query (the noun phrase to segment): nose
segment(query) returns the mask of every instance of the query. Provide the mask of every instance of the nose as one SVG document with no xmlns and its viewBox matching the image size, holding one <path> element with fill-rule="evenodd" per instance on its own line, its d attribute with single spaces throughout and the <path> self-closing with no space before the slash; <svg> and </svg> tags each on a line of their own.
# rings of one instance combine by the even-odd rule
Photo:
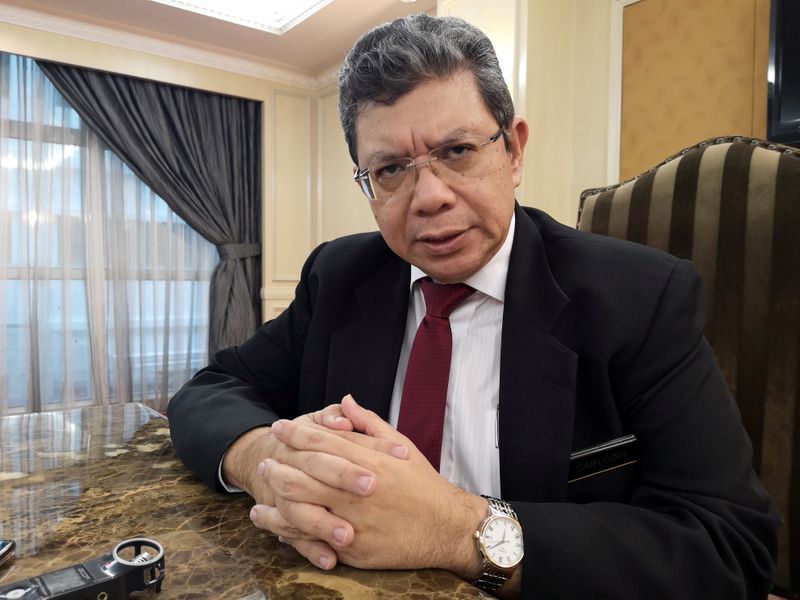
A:
<svg viewBox="0 0 800 600">
<path fill-rule="evenodd" d="M 412 211 L 426 213 L 438 212 L 442 207 L 452 205 L 457 199 L 455 194 L 445 180 L 441 178 L 437 169 L 438 161 L 424 161 L 424 163 L 415 167 L 415 185 L 412 196 Z"/>
</svg>

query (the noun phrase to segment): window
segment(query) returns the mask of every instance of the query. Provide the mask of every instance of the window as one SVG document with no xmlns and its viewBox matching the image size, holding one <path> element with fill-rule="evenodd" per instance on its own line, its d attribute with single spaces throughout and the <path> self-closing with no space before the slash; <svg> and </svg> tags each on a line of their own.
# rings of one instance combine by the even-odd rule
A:
<svg viewBox="0 0 800 600">
<path fill-rule="evenodd" d="M 0 53 L 0 412 L 19 412 L 138 400 L 164 411 L 168 397 L 206 362 L 209 280 L 217 260 L 215 247 L 190 228 L 91 133 L 30 58 Z"/>
</svg>

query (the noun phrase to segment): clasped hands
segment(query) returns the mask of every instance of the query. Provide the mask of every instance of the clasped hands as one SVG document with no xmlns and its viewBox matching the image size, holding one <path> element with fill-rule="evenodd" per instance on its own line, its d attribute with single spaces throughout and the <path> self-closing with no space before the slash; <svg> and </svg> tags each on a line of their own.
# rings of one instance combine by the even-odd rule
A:
<svg viewBox="0 0 800 600">
<path fill-rule="evenodd" d="M 340 562 L 360 568 L 443 568 L 469 579 L 480 575 L 480 560 L 471 534 L 488 512 L 484 498 L 468 493 L 443 479 L 411 442 L 374 413 L 359 406 L 350 395 L 340 403 L 290 421 L 282 420 L 243 435 L 230 449 L 223 465 L 226 480 L 246 490 L 257 502 L 249 515 L 257 527 L 273 532 L 311 562 L 326 571 Z"/>
</svg>

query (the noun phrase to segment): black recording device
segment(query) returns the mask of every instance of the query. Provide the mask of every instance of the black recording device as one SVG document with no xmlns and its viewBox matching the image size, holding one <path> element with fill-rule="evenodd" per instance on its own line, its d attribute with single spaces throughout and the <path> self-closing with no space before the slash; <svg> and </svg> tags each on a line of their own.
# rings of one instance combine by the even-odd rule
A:
<svg viewBox="0 0 800 600">
<path fill-rule="evenodd" d="M 128 599 L 130 594 L 151 588 L 159 593 L 165 572 L 163 547 L 156 541 L 145 538 L 132 538 L 119 543 L 110 553 L 94 559 L 27 579 L 0 586 L 0 600 L 38 600 L 42 599 L 81 600 L 113 600 Z"/>
</svg>

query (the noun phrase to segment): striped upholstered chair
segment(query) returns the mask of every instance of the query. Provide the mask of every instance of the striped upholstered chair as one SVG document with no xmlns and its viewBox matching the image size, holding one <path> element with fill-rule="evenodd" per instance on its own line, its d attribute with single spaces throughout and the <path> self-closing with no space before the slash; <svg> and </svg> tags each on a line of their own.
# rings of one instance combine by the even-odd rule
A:
<svg viewBox="0 0 800 600">
<path fill-rule="evenodd" d="M 775 583 L 787 596 L 800 590 L 800 150 L 745 137 L 711 139 L 684 150 L 637 177 L 614 186 L 586 191 L 581 196 L 578 229 L 648 244 L 694 262 L 704 281 L 708 306 L 706 332 L 728 384 L 737 401 L 754 448 L 754 466 L 785 519 L 779 537 L 779 560 Z"/>
</svg>

